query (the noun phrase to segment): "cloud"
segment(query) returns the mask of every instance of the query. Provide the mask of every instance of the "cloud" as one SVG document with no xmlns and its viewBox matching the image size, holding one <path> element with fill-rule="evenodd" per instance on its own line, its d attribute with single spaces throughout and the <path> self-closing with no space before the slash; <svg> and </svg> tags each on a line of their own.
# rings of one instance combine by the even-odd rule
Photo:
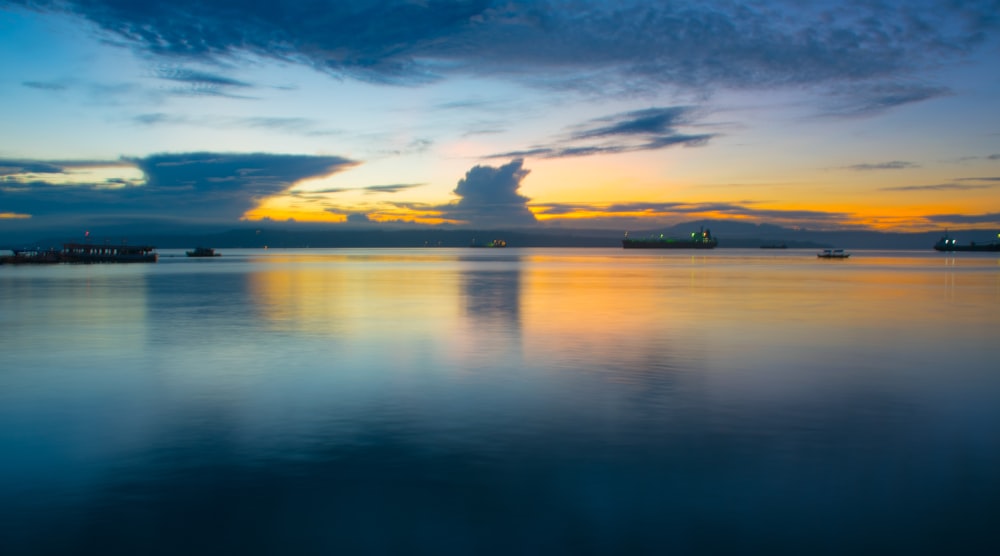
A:
<svg viewBox="0 0 1000 556">
<path fill-rule="evenodd" d="M 26 87 L 40 90 L 53 91 L 61 91 L 69 88 L 66 84 L 50 82 L 30 81 L 26 81 L 21 84 Z"/>
<path fill-rule="evenodd" d="M 568 203 L 532 203 L 531 208 L 547 226 L 562 227 L 579 227 L 583 221 L 587 227 L 623 230 L 642 230 L 694 220 L 725 220 L 760 224 L 764 223 L 785 226 L 814 229 L 832 230 L 855 229 L 860 227 L 858 215 L 850 212 L 803 210 L 786 210 L 755 207 L 755 202 L 747 201 L 699 203 L 675 202 L 637 202 L 606 204 Z"/>
<path fill-rule="evenodd" d="M 179 67 L 160 67 L 157 72 L 158 78 L 191 84 L 197 87 L 215 87 L 220 88 L 227 87 L 244 88 L 252 86 L 248 83 L 219 75 L 187 68 Z"/>
<path fill-rule="evenodd" d="M 559 158 L 660 149 L 680 145 L 689 147 L 705 145 L 716 134 L 689 134 L 678 132 L 677 126 L 692 123 L 693 108 L 676 106 L 672 107 L 658 107 L 616 114 L 591 120 L 576 126 L 564 136 L 546 145 L 537 145 L 525 150 L 493 154 L 486 158 L 536 157 L 543 158 Z"/>
<path fill-rule="evenodd" d="M 459 181 L 454 191 L 460 198 L 458 202 L 439 208 L 447 218 L 463 221 L 474 227 L 490 228 L 532 225 L 536 222 L 534 215 L 527 207 L 528 198 L 517 193 L 522 181 L 531 172 L 523 167 L 523 160 L 516 159 L 503 166 L 497 167 L 477 165 L 467 172 L 464 178 Z"/>
<path fill-rule="evenodd" d="M 845 168 L 852 170 L 860 171 L 883 170 L 906 169 L 919 167 L 919 165 L 915 163 L 903 161 L 889 161 L 891 162 L 873 163 L 865 163 L 848 166 Z"/>
<path fill-rule="evenodd" d="M 360 213 L 351 213 L 346 216 L 348 223 L 353 224 L 363 224 L 372 223 L 368 215 Z"/>
<path fill-rule="evenodd" d="M 925 218 L 930 221 L 941 224 L 991 224 L 1000 226 L 1000 213 L 986 213 L 988 214 L 973 215 L 951 214 L 930 215 Z"/>
<path fill-rule="evenodd" d="M 822 109 L 821 116 L 845 118 L 870 116 L 897 107 L 952 94 L 951 90 L 945 87 L 908 83 L 848 83 L 850 84 L 836 86 L 832 92 L 827 95 L 828 99 Z"/>
<path fill-rule="evenodd" d="M 205 116 L 196 118 L 180 116 L 162 113 L 147 113 L 134 116 L 130 121 L 143 126 L 172 125 L 217 129 L 263 129 L 295 135 L 310 137 L 317 137 L 337 135 L 336 131 L 321 128 L 319 120 L 297 117 L 237 117 Z"/>
<path fill-rule="evenodd" d="M 366 186 L 358 189 L 363 190 L 366 194 L 387 193 L 395 193 L 426 185 L 421 183 L 415 184 L 399 184 L 377 185 Z"/>
<path fill-rule="evenodd" d="M 252 84 L 214 73 L 177 66 L 162 66 L 157 68 L 155 74 L 158 78 L 183 84 L 184 87 L 173 90 L 174 94 L 193 96 L 217 96 L 233 98 L 248 98 L 247 96 L 234 93 L 233 90 L 252 88 Z"/>
<path fill-rule="evenodd" d="M 61 164 L 41 161 L 22 160 L 0 159 L 0 176 L 10 176 L 26 174 L 60 174 L 65 172 Z"/>
<path fill-rule="evenodd" d="M 112 168 L 133 167 L 131 163 L 121 160 L 114 161 L 92 160 L 49 160 L 45 161 L 18 159 L 0 159 L 0 176 L 6 184 L 53 179 L 57 176 L 67 177 L 80 171 L 98 168 Z M 45 177 L 40 177 L 39 174 L 45 174 Z"/>
<path fill-rule="evenodd" d="M 742 202 L 703 203 L 671 202 L 632 202 L 596 205 L 583 203 L 560 203 L 532 204 L 532 208 L 541 214 L 548 215 L 564 215 L 578 213 L 585 213 L 589 215 L 632 216 L 653 217 L 657 216 L 666 217 L 718 214 L 724 214 L 732 216 L 772 219 L 779 222 L 797 221 L 819 223 L 837 223 L 846 221 L 853 216 L 849 213 L 803 210 L 786 210 L 753 208 L 752 203 Z"/>
<path fill-rule="evenodd" d="M 684 123 L 689 109 L 682 107 L 668 107 L 664 108 L 654 108 L 626 113 L 594 120 L 596 124 L 606 123 L 606 125 L 595 125 L 576 134 L 574 139 L 586 139 L 616 136 L 673 134 L 675 126 L 679 123 Z"/>
<path fill-rule="evenodd" d="M 179 124 L 184 124 L 189 122 L 186 118 L 179 116 L 162 113 L 148 113 L 135 116 L 131 119 L 137 124 L 144 125 Z"/>
<path fill-rule="evenodd" d="M 948 183 L 941 184 L 917 185 L 886 187 L 880 188 L 880 190 L 887 191 L 936 191 L 959 190 L 966 190 L 989 189 L 997 186 L 986 184 L 970 184 Z"/>
<path fill-rule="evenodd" d="M 722 204 L 716 204 L 710 205 L 699 203 L 667 202 L 634 202 L 630 203 L 602 204 L 598 205 L 585 203 L 544 203 L 531 205 L 534 209 L 546 215 L 564 215 L 582 212 L 600 214 L 662 214 L 695 213 L 704 212 L 708 210 L 729 209 L 734 205 Z"/>
<path fill-rule="evenodd" d="M 325 176 L 353 166 L 355 162 L 337 156 L 286 155 L 257 153 L 245 154 L 201 152 L 197 153 L 159 154 L 141 158 L 124 158 L 120 161 L 108 161 L 104 166 L 130 165 L 142 171 L 145 178 L 144 183 L 136 184 L 113 179 L 99 183 L 68 185 L 39 181 L 5 181 L 0 187 L 0 205 L 8 211 L 31 215 L 40 222 L 60 222 L 73 216 L 97 222 L 134 220 L 183 222 L 234 223 L 264 198 L 287 191 L 297 182 L 307 178 Z M 53 162 L 39 161 L 32 164 L 22 163 L 21 168 L 49 167 L 50 172 L 65 172 L 67 168 Z"/>
<path fill-rule="evenodd" d="M 994 2 L 959 3 L 940 0 L 806 4 L 777 0 L 768 3 L 717 1 L 646 2 L 642 0 L 558 2 L 554 0 L 536 2 L 413 0 L 317 0 L 313 2 L 243 2 L 236 0 L 175 0 L 169 3 L 140 0 L 8 0 L 32 9 L 69 11 L 87 19 L 126 45 L 161 57 L 207 63 L 248 55 L 307 65 L 331 74 L 374 82 L 405 84 L 423 83 L 454 74 L 508 76 L 541 86 L 619 93 L 628 90 L 736 88 L 840 84 L 860 85 L 895 80 L 964 56 L 991 36 L 998 27 Z M 837 108 L 837 113 L 857 115 L 942 94 L 940 88 L 909 85 L 874 89 Z"/>
<path fill-rule="evenodd" d="M 360 191 L 367 195 L 383 193 L 395 193 L 427 185 L 423 183 L 417 183 L 415 184 L 398 184 L 376 185 L 357 187 L 347 187 L 293 192 L 294 195 L 307 198 L 316 198 L 332 194 L 337 194 L 352 191 Z"/>
</svg>

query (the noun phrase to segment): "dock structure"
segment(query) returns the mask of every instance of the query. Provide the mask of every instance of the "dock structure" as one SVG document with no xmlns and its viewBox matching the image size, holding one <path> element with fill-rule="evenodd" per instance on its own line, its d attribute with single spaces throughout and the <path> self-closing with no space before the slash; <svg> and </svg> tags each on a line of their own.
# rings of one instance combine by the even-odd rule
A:
<svg viewBox="0 0 1000 556">
<path fill-rule="evenodd" d="M 0 258 L 0 264 L 43 264 L 66 263 L 112 263 L 157 262 L 158 256 L 153 246 L 120 244 L 65 243 L 62 250 L 52 249 L 21 249 L 13 250 L 13 255 Z"/>
<path fill-rule="evenodd" d="M 81 262 L 85 263 L 112 262 L 155 262 L 159 259 L 154 246 L 119 244 L 121 245 L 80 243 L 68 243 L 63 245 L 62 256 L 68 260 L 64 262 Z"/>
</svg>

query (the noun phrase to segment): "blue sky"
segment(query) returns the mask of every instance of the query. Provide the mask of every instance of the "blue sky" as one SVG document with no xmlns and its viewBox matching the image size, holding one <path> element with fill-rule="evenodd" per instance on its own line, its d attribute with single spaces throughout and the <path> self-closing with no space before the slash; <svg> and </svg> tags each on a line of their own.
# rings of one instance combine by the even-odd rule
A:
<svg viewBox="0 0 1000 556">
<path fill-rule="evenodd" d="M 258 220 L 320 222 L 343 226 L 601 227 L 614 230 L 647 228 L 700 218 L 720 218 L 822 229 L 868 228 L 904 231 L 962 227 L 1000 228 L 1000 2 L 631 2 L 237 1 L 0 1 L 0 122 L 0 230 L 121 224 L 223 226 Z"/>
</svg>

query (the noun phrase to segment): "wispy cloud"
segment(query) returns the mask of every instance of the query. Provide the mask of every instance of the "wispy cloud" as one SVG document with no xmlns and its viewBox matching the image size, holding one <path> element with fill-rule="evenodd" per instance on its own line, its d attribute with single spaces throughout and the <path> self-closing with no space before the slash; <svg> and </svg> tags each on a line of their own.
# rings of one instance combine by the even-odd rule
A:
<svg viewBox="0 0 1000 556">
<path fill-rule="evenodd" d="M 864 163 L 847 166 L 847 169 L 859 171 L 886 170 L 907 169 L 920 167 L 915 163 L 904 161 L 888 161 L 890 162 L 874 163 Z"/>
<path fill-rule="evenodd" d="M 136 115 L 132 119 L 135 123 L 149 126 L 165 124 L 185 124 L 190 121 L 186 118 L 175 115 L 163 113 L 148 113 Z"/>
<path fill-rule="evenodd" d="M 4 159 L 0 159 L 0 176 L 7 176 L 31 174 L 59 174 L 64 172 L 63 166 L 57 163 L 53 163 L 41 161 Z"/>
<path fill-rule="evenodd" d="M 163 66 L 157 69 L 156 75 L 161 79 L 169 80 L 191 84 L 198 87 L 216 87 L 221 88 L 225 87 L 244 88 L 252 86 L 248 83 L 221 75 L 182 67 L 170 66 Z"/>
<path fill-rule="evenodd" d="M 0 176 L 19 177 L 19 182 L 25 179 L 38 174 L 52 174 L 65 175 L 80 170 L 99 168 L 132 167 L 131 163 L 121 160 L 38 160 L 16 159 L 0 159 Z"/>
<path fill-rule="evenodd" d="M 231 91 L 248 89 L 253 86 L 249 83 L 218 74 L 179 66 L 161 66 L 155 69 L 155 75 L 160 79 L 181 83 L 185 87 L 173 90 L 175 94 L 202 96 L 221 96 L 233 98 L 247 98 L 246 96 L 237 94 Z"/>
<path fill-rule="evenodd" d="M 645 136 L 649 135 L 658 136 L 675 134 L 675 129 L 678 124 L 688 123 L 690 108 L 676 107 L 653 108 L 625 113 L 593 120 L 581 131 L 575 134 L 573 139 L 588 139 L 606 137 L 631 136 L 638 135 Z"/>
<path fill-rule="evenodd" d="M 948 214 L 930 215 L 925 218 L 930 221 L 941 224 L 992 224 L 1000 226 L 1000 213 L 987 213 L 976 215 Z"/>
<path fill-rule="evenodd" d="M 755 202 L 744 201 L 710 203 L 664 202 L 641 202 L 602 204 L 576 203 L 530 203 L 531 210 L 548 224 L 558 226 L 562 222 L 586 222 L 591 226 L 613 229 L 648 229 L 655 226 L 675 224 L 681 222 L 700 219 L 722 219 L 761 224 L 765 223 L 818 230 L 859 229 L 859 218 L 856 214 L 836 211 L 786 210 L 757 207 Z"/>
<path fill-rule="evenodd" d="M 752 203 L 734 203 L 638 202 L 630 203 L 598 204 L 576 203 L 532 203 L 531 208 L 540 214 L 553 216 L 579 213 L 612 215 L 619 216 L 636 215 L 648 217 L 653 216 L 686 216 L 712 214 L 724 214 L 735 216 L 773 219 L 779 221 L 802 221 L 835 223 L 844 222 L 853 217 L 851 213 L 804 210 L 787 210 L 754 208 Z"/>
<path fill-rule="evenodd" d="M 885 187 L 879 189 L 883 191 L 938 191 L 955 190 L 959 191 L 964 190 L 991 189 L 997 186 L 990 184 L 975 184 L 953 183 L 944 183 L 940 184 L 916 185 Z"/>
<path fill-rule="evenodd" d="M 692 124 L 693 109 L 689 107 L 657 107 L 638 111 L 627 112 L 594 119 L 574 127 L 563 136 L 543 145 L 535 145 L 527 149 L 513 152 L 490 154 L 488 158 L 532 157 L 547 158 L 559 158 L 660 149 L 675 146 L 703 146 L 716 134 L 691 134 L 679 132 L 677 126 Z"/>
<path fill-rule="evenodd" d="M 296 117 L 238 117 L 206 116 L 198 117 L 182 116 L 157 112 L 153 113 L 140 114 L 132 117 L 131 121 L 138 125 L 147 126 L 172 125 L 219 129 L 265 129 L 295 135 L 314 137 L 337 135 L 339 131 L 324 128 L 320 121 L 308 118 Z"/>
<path fill-rule="evenodd" d="M 366 186 L 361 188 L 358 188 L 369 194 L 384 193 L 395 193 L 408 190 L 425 185 L 421 183 L 414 184 L 399 184 L 377 185 Z"/>
<path fill-rule="evenodd" d="M 68 89 L 68 85 L 63 83 L 53 82 L 30 81 L 26 81 L 21 84 L 26 87 L 46 91 L 62 91 Z"/>
<path fill-rule="evenodd" d="M 850 83 L 834 86 L 821 110 L 821 116 L 832 117 L 865 117 L 901 106 L 950 95 L 952 91 L 945 87 L 927 85 L 920 83 Z"/>
</svg>

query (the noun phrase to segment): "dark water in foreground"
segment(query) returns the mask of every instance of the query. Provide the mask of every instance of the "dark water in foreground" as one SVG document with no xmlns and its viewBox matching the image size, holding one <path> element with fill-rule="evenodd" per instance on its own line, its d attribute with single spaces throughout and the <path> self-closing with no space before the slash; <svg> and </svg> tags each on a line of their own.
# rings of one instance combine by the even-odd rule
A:
<svg viewBox="0 0 1000 556">
<path fill-rule="evenodd" d="M 230 251 L 217 261 L 165 256 L 157 265 L 0 267 L 0 554 L 556 554 L 696 553 L 844 554 L 998 554 L 1000 546 L 1000 256 L 862 251 L 847 261 L 819 261 L 812 251 L 717 250 L 707 254 L 510 248 L 502 249 Z"/>
</svg>

